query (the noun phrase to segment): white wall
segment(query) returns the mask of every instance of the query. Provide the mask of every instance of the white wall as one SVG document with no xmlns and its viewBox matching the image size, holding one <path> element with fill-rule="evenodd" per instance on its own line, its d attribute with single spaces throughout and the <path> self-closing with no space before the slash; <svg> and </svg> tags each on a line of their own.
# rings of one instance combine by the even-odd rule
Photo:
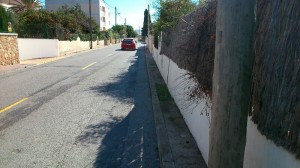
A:
<svg viewBox="0 0 300 168">
<path fill-rule="evenodd" d="M 159 55 L 159 51 L 153 47 L 153 57 L 162 75 L 175 102 L 180 110 L 182 115 L 199 148 L 206 163 L 208 163 L 209 145 L 209 130 L 210 126 L 211 106 L 211 102 L 210 98 L 204 95 L 200 98 L 193 100 L 189 100 L 189 94 L 196 83 L 192 80 L 188 78 L 190 77 L 187 75 L 188 71 L 179 68 L 174 62 L 164 55 Z"/>
<path fill-rule="evenodd" d="M 37 58 L 54 57 L 59 56 L 58 40 L 56 39 L 28 39 L 18 38 L 18 43 L 20 60 L 24 60 Z"/>
<path fill-rule="evenodd" d="M 300 161 L 295 158 L 295 156 L 294 156 L 287 151 L 281 147 L 276 146 L 273 142 L 269 140 L 264 136 L 257 130 L 257 125 L 252 122 L 250 117 L 248 118 L 247 135 L 247 141 L 245 150 L 244 161 L 244 168 L 300 168 Z"/>
<path fill-rule="evenodd" d="M 77 41 L 59 41 L 56 39 L 28 39 L 18 38 L 18 44 L 19 50 L 20 60 L 25 60 L 39 58 L 55 57 L 63 55 L 81 51 L 88 50 L 90 49 L 89 42 L 87 41 L 81 41 L 80 42 L 79 37 Z M 93 48 L 99 48 L 104 47 L 104 41 L 102 40 L 98 42 L 97 41 L 93 42 Z"/>
<path fill-rule="evenodd" d="M 60 55 L 64 55 L 67 54 L 81 51 L 85 50 L 89 50 L 90 48 L 90 42 L 88 41 L 80 41 L 78 37 L 77 41 L 59 41 L 59 51 Z M 104 46 L 104 40 L 102 40 L 97 43 L 95 40 L 93 43 L 93 48 L 100 48 Z"/>
<path fill-rule="evenodd" d="M 151 52 L 160 72 L 166 83 L 170 92 L 182 114 L 184 119 L 190 130 L 206 163 L 208 163 L 209 149 L 209 133 L 210 127 L 211 105 L 211 100 L 205 96 L 194 101 L 188 100 L 188 95 L 191 91 L 192 86 L 196 84 L 193 80 L 189 79 L 187 75 L 188 71 L 179 68 L 174 62 L 164 55 L 160 55 L 158 50 L 151 44 L 146 44 Z M 249 117 L 247 125 L 247 139 L 244 158 L 244 168 L 300 168 L 300 160 L 297 160 L 295 156 L 291 154 L 286 150 L 281 147 L 276 146 L 273 142 L 267 139 L 257 129 L 257 125 L 252 122 Z"/>
</svg>

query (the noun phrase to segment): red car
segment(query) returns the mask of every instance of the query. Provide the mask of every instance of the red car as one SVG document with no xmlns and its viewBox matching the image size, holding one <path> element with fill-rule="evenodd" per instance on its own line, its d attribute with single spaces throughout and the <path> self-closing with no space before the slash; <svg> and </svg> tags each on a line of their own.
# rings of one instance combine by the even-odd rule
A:
<svg viewBox="0 0 300 168">
<path fill-rule="evenodd" d="M 137 42 L 136 43 L 135 39 L 131 38 L 127 38 L 123 40 L 121 44 L 121 49 L 123 50 L 128 49 L 132 50 L 136 50 Z"/>
</svg>

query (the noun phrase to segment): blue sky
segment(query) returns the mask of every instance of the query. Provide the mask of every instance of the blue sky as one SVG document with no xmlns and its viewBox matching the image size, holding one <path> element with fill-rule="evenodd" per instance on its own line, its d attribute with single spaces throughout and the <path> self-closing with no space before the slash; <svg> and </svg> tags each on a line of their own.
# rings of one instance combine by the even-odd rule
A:
<svg viewBox="0 0 300 168">
<path fill-rule="evenodd" d="M 124 24 L 126 17 L 126 21 L 127 25 L 129 25 L 133 26 L 135 30 L 139 30 L 139 25 L 141 29 L 143 25 L 144 15 L 144 11 L 152 1 L 153 0 L 105 0 L 106 3 L 110 5 L 111 6 L 106 5 L 111 8 L 110 9 L 111 15 L 111 21 L 114 26 L 115 22 L 115 9 L 110 7 L 115 7 L 117 7 L 117 13 L 120 13 L 117 18 L 117 24 Z M 150 4 L 150 11 L 153 11 L 152 7 L 151 9 L 152 4 L 151 6 Z"/>
<path fill-rule="evenodd" d="M 139 30 L 139 26 L 141 29 L 143 25 L 144 14 L 144 10 L 148 7 L 148 4 L 150 4 L 150 12 L 153 13 L 154 11 L 151 4 L 155 0 L 103 0 L 109 5 L 105 5 L 110 8 L 109 9 L 111 14 L 111 24 L 114 25 L 115 23 L 115 8 L 113 7 L 117 7 L 117 13 L 120 13 L 117 18 L 117 24 L 124 24 L 126 17 L 126 21 L 127 25 L 132 25 L 135 30 Z M 46 0 L 41 0 L 42 4 Z"/>
</svg>

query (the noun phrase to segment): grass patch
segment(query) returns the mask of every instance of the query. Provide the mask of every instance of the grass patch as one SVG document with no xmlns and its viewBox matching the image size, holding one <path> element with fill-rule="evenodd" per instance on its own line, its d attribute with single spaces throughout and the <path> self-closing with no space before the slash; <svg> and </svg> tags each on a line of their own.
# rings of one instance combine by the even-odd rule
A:
<svg viewBox="0 0 300 168">
<path fill-rule="evenodd" d="M 158 96 L 159 101 L 165 102 L 173 100 L 172 99 L 172 98 L 167 87 L 165 85 L 161 84 L 156 84 L 156 92 Z"/>
</svg>

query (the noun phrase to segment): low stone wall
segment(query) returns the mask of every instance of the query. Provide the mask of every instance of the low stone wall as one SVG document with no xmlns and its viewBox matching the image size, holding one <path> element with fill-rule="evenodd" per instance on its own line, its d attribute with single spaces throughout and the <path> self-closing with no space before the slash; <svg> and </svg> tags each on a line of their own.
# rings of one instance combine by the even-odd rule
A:
<svg viewBox="0 0 300 168">
<path fill-rule="evenodd" d="M 18 64 L 19 62 L 19 54 L 17 38 L 17 34 L 7 33 L 0 33 L 0 65 L 9 65 Z"/>
</svg>

